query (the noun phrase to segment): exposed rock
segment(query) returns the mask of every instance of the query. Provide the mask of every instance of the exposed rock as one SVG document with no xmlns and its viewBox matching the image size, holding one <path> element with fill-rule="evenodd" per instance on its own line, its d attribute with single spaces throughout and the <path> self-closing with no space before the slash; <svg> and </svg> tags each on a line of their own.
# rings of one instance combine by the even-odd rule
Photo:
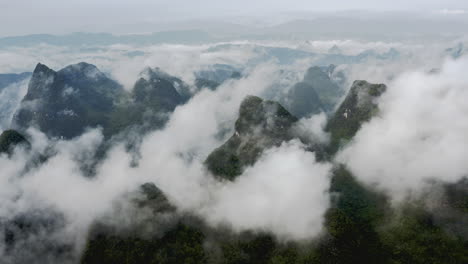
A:
<svg viewBox="0 0 468 264">
<path fill-rule="evenodd" d="M 341 145 L 350 140 L 357 132 L 363 123 L 371 119 L 378 111 L 377 99 L 386 91 L 386 86 L 383 84 L 372 84 L 362 80 L 354 82 L 348 94 L 334 115 L 329 121 L 326 128 L 331 134 L 331 147 L 330 151 L 333 153 L 337 151 Z"/>
<path fill-rule="evenodd" d="M 12 126 L 22 131 L 30 126 L 35 126 L 50 137 L 71 138 L 81 135 L 86 128 L 100 126 L 106 128 L 109 116 L 123 93 L 122 87 L 117 83 L 106 76 L 93 65 L 82 63 L 71 65 L 57 72 L 40 63 L 36 67 L 28 87 L 28 91 L 22 102 L 19 110 L 15 113 Z"/>
<path fill-rule="evenodd" d="M 291 114 L 277 102 L 263 100 L 255 96 L 248 96 L 241 104 L 239 112 L 239 117 L 236 122 L 234 135 L 224 144 L 211 153 L 206 160 L 206 164 L 209 170 L 217 176 L 225 179 L 232 180 L 241 174 L 245 166 L 253 165 L 260 156 L 264 150 L 275 146 L 279 146 L 282 142 L 290 140 L 294 138 L 291 128 L 298 119 Z"/>
</svg>

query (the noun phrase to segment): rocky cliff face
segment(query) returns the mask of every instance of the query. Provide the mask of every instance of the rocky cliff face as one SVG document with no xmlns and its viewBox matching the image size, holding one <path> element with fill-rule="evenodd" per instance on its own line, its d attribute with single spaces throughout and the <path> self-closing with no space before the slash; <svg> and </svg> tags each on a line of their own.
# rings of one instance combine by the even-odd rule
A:
<svg viewBox="0 0 468 264">
<path fill-rule="evenodd" d="M 14 148 L 18 145 L 23 145 L 29 148 L 30 144 L 26 138 L 15 130 L 7 130 L 2 132 L 0 136 L 0 154 L 3 153 L 11 154 Z"/>
<path fill-rule="evenodd" d="M 13 126 L 21 131 L 31 126 L 35 126 L 49 136 L 68 139 L 80 135 L 88 128 L 102 127 L 104 135 L 108 138 L 134 126 L 142 126 L 149 130 L 162 127 L 176 107 L 186 102 L 191 96 L 191 88 L 181 80 L 158 69 L 144 69 L 131 92 L 125 91 L 120 84 L 109 78 L 93 65 L 85 63 L 78 63 L 67 67 L 59 71 L 55 71 L 42 64 L 37 65 L 29 84 L 27 93 L 13 119 Z"/>
<path fill-rule="evenodd" d="M 139 79 L 137 80 L 131 93 L 127 94 L 125 102 L 117 107 L 111 117 L 110 129 L 110 134 L 116 134 L 119 132 L 131 127 L 139 127 L 145 130 L 151 130 L 159 128 L 163 126 L 177 106 L 185 104 L 192 95 L 190 87 L 181 80 L 158 69 L 146 68 L 140 75 Z"/>
<path fill-rule="evenodd" d="M 211 172 L 220 177 L 225 179 L 232 180 L 242 173 L 244 167 L 255 163 L 265 149 L 275 146 L 279 146 L 282 142 L 295 138 L 291 130 L 297 119 L 278 103 L 273 101 L 267 101 L 255 96 L 248 96 L 241 104 L 239 112 L 239 117 L 235 124 L 235 133 L 227 142 L 212 152 L 208 157 L 206 161 L 206 165 Z"/>
<path fill-rule="evenodd" d="M 332 152 L 337 151 L 340 146 L 350 140 L 357 132 L 363 123 L 369 120 L 378 112 L 378 108 L 376 100 L 386 91 L 386 86 L 383 84 L 373 84 L 361 80 L 354 82 L 347 96 L 328 123 L 326 128 L 331 134 L 331 146 Z"/>
<path fill-rule="evenodd" d="M 82 134 L 87 127 L 106 126 L 110 114 L 123 92 L 122 87 L 116 82 L 107 77 L 93 65 L 85 63 L 71 65 L 57 72 L 42 64 L 38 64 L 35 69 L 29 85 L 27 94 L 22 101 L 20 108 L 15 114 L 13 120 L 13 126 L 21 130 L 34 125 L 49 136 L 54 137 L 72 138 Z"/>
</svg>

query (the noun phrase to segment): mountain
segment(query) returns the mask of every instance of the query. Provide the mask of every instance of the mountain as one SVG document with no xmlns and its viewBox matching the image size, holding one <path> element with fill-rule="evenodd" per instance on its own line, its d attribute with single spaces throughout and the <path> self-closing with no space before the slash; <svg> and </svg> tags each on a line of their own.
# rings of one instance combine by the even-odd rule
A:
<svg viewBox="0 0 468 264">
<path fill-rule="evenodd" d="M 207 168 L 215 175 L 221 178 L 232 180 L 241 174 L 245 166 L 253 165 L 260 156 L 264 150 L 275 146 L 279 146 L 282 142 L 290 140 L 294 138 L 291 129 L 298 119 L 287 111 L 285 108 L 278 103 L 273 101 L 267 101 L 255 96 L 247 96 L 240 105 L 239 116 L 235 124 L 235 132 L 228 141 L 211 153 L 205 161 Z"/>
<path fill-rule="evenodd" d="M 86 248 L 81 259 L 80 263 L 199 263 L 206 263 L 205 254 L 203 245 L 204 237 L 200 227 L 194 228 L 194 221 L 186 217 L 176 215 L 176 208 L 171 205 L 162 191 L 152 183 L 145 183 L 131 200 L 131 212 L 124 210 L 112 216 L 113 220 L 123 219 L 123 222 L 132 224 L 124 226 L 117 226 L 108 221 L 96 221 L 90 230 Z M 132 219 L 128 219 L 128 213 L 132 213 Z"/>
<path fill-rule="evenodd" d="M 6 87 L 14 83 L 20 82 L 27 79 L 31 77 L 32 73 L 28 72 L 23 72 L 25 73 L 15 74 L 0 74 L 0 92 Z"/>
<path fill-rule="evenodd" d="M 345 82 L 346 84 L 347 79 L 346 75 L 343 70 L 339 68 L 335 65 L 333 64 L 329 64 L 331 65 L 320 67 L 322 71 L 326 73 L 332 82 L 339 86 L 342 91 L 339 93 L 344 96 L 343 90 Z"/>
<path fill-rule="evenodd" d="M 310 84 L 314 88 L 318 95 L 324 106 L 328 111 L 332 110 L 334 106 L 343 94 L 343 92 L 337 84 L 330 79 L 330 75 L 333 71 L 333 65 L 326 68 L 330 73 L 325 72 L 319 67 L 310 67 L 305 74 L 303 82 Z"/>
<path fill-rule="evenodd" d="M 304 118 L 309 117 L 315 114 L 325 111 L 323 104 L 318 94 L 314 88 L 314 86 L 307 82 L 302 81 L 302 82 L 297 83 L 292 87 L 289 90 L 286 96 L 281 98 L 280 101 L 291 113 L 300 118 Z"/>
<path fill-rule="evenodd" d="M 207 88 L 211 90 L 216 90 L 216 88 L 221 84 L 215 81 L 209 80 L 210 79 L 197 78 L 195 81 L 195 88 L 196 86 L 197 90 L 200 90 L 204 88 Z"/>
<path fill-rule="evenodd" d="M 377 113 L 378 109 L 376 101 L 386 90 L 386 86 L 383 84 L 372 84 L 362 80 L 359 80 L 354 82 L 348 94 L 332 118 L 327 123 L 326 130 L 331 133 L 331 152 L 336 152 L 339 148 L 342 145 L 351 139 L 357 132 L 363 123 L 369 120 Z"/>
<path fill-rule="evenodd" d="M 135 102 L 143 104 L 155 109 L 159 109 L 167 111 L 173 111 L 177 105 L 184 103 L 190 96 L 189 94 L 190 90 L 188 86 L 179 79 L 168 74 L 158 69 L 154 69 L 146 68 L 142 74 L 144 77 L 139 78 L 135 84 L 132 95 Z"/>
<path fill-rule="evenodd" d="M 449 48 L 448 47 L 445 51 L 446 54 L 451 56 L 453 59 L 457 59 L 461 57 L 465 54 L 465 47 L 463 42 L 459 42 L 456 46 Z"/>
<path fill-rule="evenodd" d="M 203 43 L 208 42 L 213 39 L 211 35 L 201 30 L 176 30 L 172 31 L 163 31 L 150 34 L 137 34 L 115 35 L 104 33 L 86 33 L 80 32 L 64 35 L 36 34 L 31 35 L 7 37 L 0 38 L 0 47 L 9 47 L 14 46 L 27 47 L 42 44 L 76 47 L 96 45 L 130 44 L 145 45 L 164 43 Z"/>
<path fill-rule="evenodd" d="M 304 76 L 304 79 L 290 88 L 286 96 L 280 98 L 280 102 L 294 115 L 300 118 L 309 117 L 312 115 L 322 112 L 331 112 L 342 95 L 342 89 L 330 78 L 331 72 L 335 69 L 329 65 L 324 71 L 321 67 L 313 66 L 308 69 Z"/>
<path fill-rule="evenodd" d="M 153 69 L 147 68 L 140 73 L 140 77 L 136 82 L 133 89 L 127 96 L 126 103 L 119 105 L 110 117 L 109 129 L 111 134 L 115 134 L 128 128 L 138 126 L 142 127 L 146 130 L 150 130 L 162 127 L 168 119 L 170 114 L 174 111 L 176 107 L 185 103 L 192 96 L 190 87 L 178 78 L 170 75 L 157 68 Z"/>
<path fill-rule="evenodd" d="M 215 64 L 206 68 L 195 73 L 196 78 L 199 79 L 205 79 L 211 81 L 217 82 L 218 83 L 222 83 L 228 79 L 237 78 L 241 77 L 241 69 L 232 66 L 227 64 Z"/>
<path fill-rule="evenodd" d="M 342 54 L 342 50 L 336 45 L 333 45 L 329 50 L 328 48 L 328 53 L 331 54 Z"/>
<path fill-rule="evenodd" d="M 118 102 L 123 90 L 122 86 L 109 78 L 93 65 L 82 62 L 68 66 L 57 72 L 40 63 L 36 66 L 29 84 L 27 93 L 21 103 L 20 109 L 15 113 L 12 125 L 20 130 L 25 129 L 32 125 L 36 126 L 49 136 L 54 137 L 72 138 L 81 135 L 87 127 L 95 127 L 99 126 L 106 127 L 110 113 Z"/>
<path fill-rule="evenodd" d="M 11 154 L 14 148 L 18 145 L 23 145 L 27 147 L 31 146 L 30 145 L 29 141 L 22 135 L 16 131 L 14 130 L 7 130 L 2 132 L 0 136 L 0 154 L 3 153 Z"/>
<path fill-rule="evenodd" d="M 214 64 L 199 71 L 195 72 L 195 87 L 197 88 L 197 92 L 203 88 L 207 88 L 211 90 L 215 90 L 221 84 L 230 79 L 237 79 L 241 78 L 241 70 L 237 68 L 230 65 L 224 64 Z"/>
<path fill-rule="evenodd" d="M 59 71 L 55 71 L 40 63 L 36 66 L 29 84 L 27 93 L 13 118 L 12 126 L 21 131 L 34 125 L 49 136 L 69 139 L 81 135 L 87 128 L 102 127 L 104 136 L 109 138 L 131 127 L 139 126 L 148 129 L 153 129 L 162 127 L 176 107 L 188 101 L 192 94 L 192 88 L 179 79 L 164 72 L 157 68 L 153 69 L 147 68 L 140 75 L 131 92 L 125 91 L 122 86 L 102 73 L 96 66 L 84 62 L 68 66 Z"/>
<path fill-rule="evenodd" d="M 64 260 L 73 258 L 73 245 L 65 240 L 60 240 L 56 239 L 56 235 L 64 231 L 67 221 L 64 216 L 50 209 L 45 209 L 41 210 L 27 210 L 10 218 L 0 218 L 0 230 L 4 235 L 2 238 L 2 249 L 3 247 L 2 263 L 64 263 Z"/>
</svg>

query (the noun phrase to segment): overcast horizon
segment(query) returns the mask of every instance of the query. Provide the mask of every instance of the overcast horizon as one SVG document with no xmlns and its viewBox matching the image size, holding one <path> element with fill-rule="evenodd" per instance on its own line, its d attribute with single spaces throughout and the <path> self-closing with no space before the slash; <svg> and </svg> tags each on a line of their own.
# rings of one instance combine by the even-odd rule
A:
<svg viewBox="0 0 468 264">
<path fill-rule="evenodd" d="M 35 1 L 21 0 L 12 2 L 1 0 L 0 23 L 7 26 L 0 28 L 0 37 L 34 34 L 61 34 L 74 32 L 142 33 L 137 26 L 144 24 L 155 25 L 154 31 L 164 30 L 170 24 L 191 20 L 215 20 L 246 25 L 265 26 L 277 24 L 299 18 L 306 19 L 313 19 L 313 14 L 328 14 L 348 12 L 348 14 L 359 11 L 372 12 L 390 12 L 418 14 L 422 17 L 427 16 L 437 16 L 448 19 L 468 20 L 468 2 L 460 0 L 450 0 L 446 1 L 434 0 L 425 1 L 421 0 L 409 1 L 398 0 L 394 1 L 372 1 L 368 0 L 356 1 L 330 0 L 325 3 L 321 2 L 300 0 L 284 1 L 271 1 L 261 0 L 251 1 L 241 0 L 234 3 L 221 1 L 203 0 L 196 3 L 179 0 L 169 1 L 151 1 L 147 0 L 125 1 L 93 1 L 89 0 L 66 2 L 55 0 Z M 125 29 L 118 29 L 115 25 L 123 25 Z"/>
</svg>

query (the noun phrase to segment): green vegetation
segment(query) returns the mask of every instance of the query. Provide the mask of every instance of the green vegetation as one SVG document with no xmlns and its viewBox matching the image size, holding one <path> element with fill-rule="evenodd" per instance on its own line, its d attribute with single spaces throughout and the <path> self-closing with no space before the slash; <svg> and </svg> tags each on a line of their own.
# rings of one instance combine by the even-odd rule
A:
<svg viewBox="0 0 468 264">
<path fill-rule="evenodd" d="M 190 95 L 189 87 L 180 80 L 157 69 L 146 69 L 144 73 L 145 78 L 140 78 L 135 84 L 131 93 L 124 90 L 122 86 L 102 73 L 93 65 L 85 63 L 78 63 L 67 67 L 57 72 L 42 64 L 38 64 L 35 69 L 26 95 L 22 102 L 22 106 L 16 113 L 14 119 L 15 126 L 24 129 L 35 123 L 38 128 L 49 136 L 69 139 L 82 134 L 87 127 L 102 127 L 105 138 L 109 138 L 134 127 L 143 128 L 143 131 L 153 130 L 162 127 L 168 119 L 168 114 L 174 111 L 177 106 L 185 103 Z M 34 107 L 27 106 L 34 103 Z"/>
<path fill-rule="evenodd" d="M 355 81 L 352 86 L 350 91 L 347 96 L 334 115 L 329 121 L 325 130 L 331 133 L 331 142 L 329 146 L 328 152 L 332 155 L 337 152 L 339 148 L 351 140 L 360 128 L 363 123 L 369 121 L 379 111 L 375 101 L 386 89 L 385 84 L 371 84 L 365 81 Z"/>
<path fill-rule="evenodd" d="M 391 263 L 419 263 L 423 264 L 448 263 L 468 263 L 468 243 L 467 239 L 451 234 L 436 224 L 432 215 L 423 209 L 421 205 L 413 204 L 408 204 L 403 207 L 390 226 L 382 231 L 381 240 L 388 249 L 390 255 Z"/>
<path fill-rule="evenodd" d="M 444 208 L 445 215 L 435 217 L 437 213 L 426 208 L 424 201 L 407 201 L 402 207 L 392 207 L 385 195 L 362 184 L 343 165 L 336 165 L 331 180 L 330 194 L 331 206 L 326 213 L 323 234 L 311 241 L 303 242 L 278 241 L 273 234 L 251 230 L 239 234 L 226 229 L 208 226 L 195 216 L 187 216 L 177 210 L 154 184 L 143 184 L 138 197 L 131 199 L 135 211 L 146 215 L 134 226 L 123 228 L 96 223 L 91 229 L 81 263 L 216 263 L 229 264 L 352 263 L 387 263 L 391 264 L 416 263 L 468 263 L 468 239 L 464 232 L 458 232 L 460 226 L 453 227 L 455 221 L 468 218 L 468 184 L 466 180 L 454 185 L 443 186 L 445 198 L 449 208 Z M 241 104 L 234 134 L 221 146 L 213 151 L 206 160 L 207 169 L 221 179 L 232 180 L 241 175 L 245 167 L 255 164 L 264 150 L 298 137 L 290 130 L 299 120 L 277 102 L 263 100 L 259 97 L 249 96 Z M 166 120 L 164 114 L 172 111 L 187 99 L 176 90 L 172 80 L 160 72 L 152 72 L 152 78 L 138 80 L 133 93 L 120 96 L 118 100 L 109 105 L 108 96 L 101 100 L 54 102 L 53 109 L 61 109 L 65 103 L 76 111 L 83 110 L 87 119 L 83 123 L 104 124 L 106 136 L 113 135 L 135 124 L 148 123 L 152 126 L 162 126 Z M 326 128 L 331 134 L 331 142 L 327 147 L 330 160 L 340 147 L 354 137 L 364 122 L 368 121 L 379 112 L 375 101 L 386 89 L 385 85 L 356 81 L 344 101 L 330 120 Z M 0 137 L 0 152 L 8 152 L 17 144 L 29 144 L 25 138 L 15 131 L 5 131 Z M 37 120 L 41 122 L 52 121 L 47 115 L 40 115 Z M 309 102 L 298 102 L 302 106 L 310 108 Z M 104 103 L 100 109 L 88 105 Z M 50 74 L 52 70 L 42 69 L 43 74 Z M 13 245 L 14 239 L 10 236 L 7 242 Z M 77 122 L 66 129 L 76 129 Z M 141 218 L 131 215 L 132 220 Z M 26 116 L 34 113 L 22 113 Z M 63 83 L 56 83 L 61 88 Z M 35 96 L 32 89 L 30 96 Z"/>
<path fill-rule="evenodd" d="M 185 263 L 192 264 L 201 263 L 206 263 L 206 256 L 203 247 L 204 236 L 201 232 L 191 227 L 179 223 L 174 229 L 167 232 L 162 238 L 154 237 L 150 239 L 144 239 L 137 236 L 124 237 L 112 235 L 111 236 L 99 234 L 93 237 L 89 242 L 82 258 L 81 263 L 92 264 L 116 264 L 120 263 L 131 264 L 149 263 L 168 264 Z"/>
<path fill-rule="evenodd" d="M 318 258 L 320 259 L 320 263 L 384 263 L 386 258 L 386 253 L 377 233 L 376 228 L 382 221 L 384 217 L 384 213 L 388 210 L 386 200 L 384 196 L 369 190 L 356 181 L 354 178 L 344 167 L 340 166 L 334 172 L 330 191 L 334 194 L 333 197 L 337 197 L 332 201 L 333 206 L 327 212 L 325 225 L 328 232 L 327 236 L 319 246 Z"/>
<path fill-rule="evenodd" d="M 264 150 L 275 146 L 279 146 L 282 142 L 290 140 L 294 138 L 291 128 L 298 119 L 290 114 L 286 109 L 276 102 L 270 101 L 265 101 L 258 97 L 254 96 L 248 96 L 241 104 L 239 112 L 239 117 L 235 124 L 235 133 L 227 142 L 212 152 L 205 161 L 207 168 L 215 175 L 228 180 L 232 180 L 241 174 L 245 166 L 253 165 Z"/>
</svg>

